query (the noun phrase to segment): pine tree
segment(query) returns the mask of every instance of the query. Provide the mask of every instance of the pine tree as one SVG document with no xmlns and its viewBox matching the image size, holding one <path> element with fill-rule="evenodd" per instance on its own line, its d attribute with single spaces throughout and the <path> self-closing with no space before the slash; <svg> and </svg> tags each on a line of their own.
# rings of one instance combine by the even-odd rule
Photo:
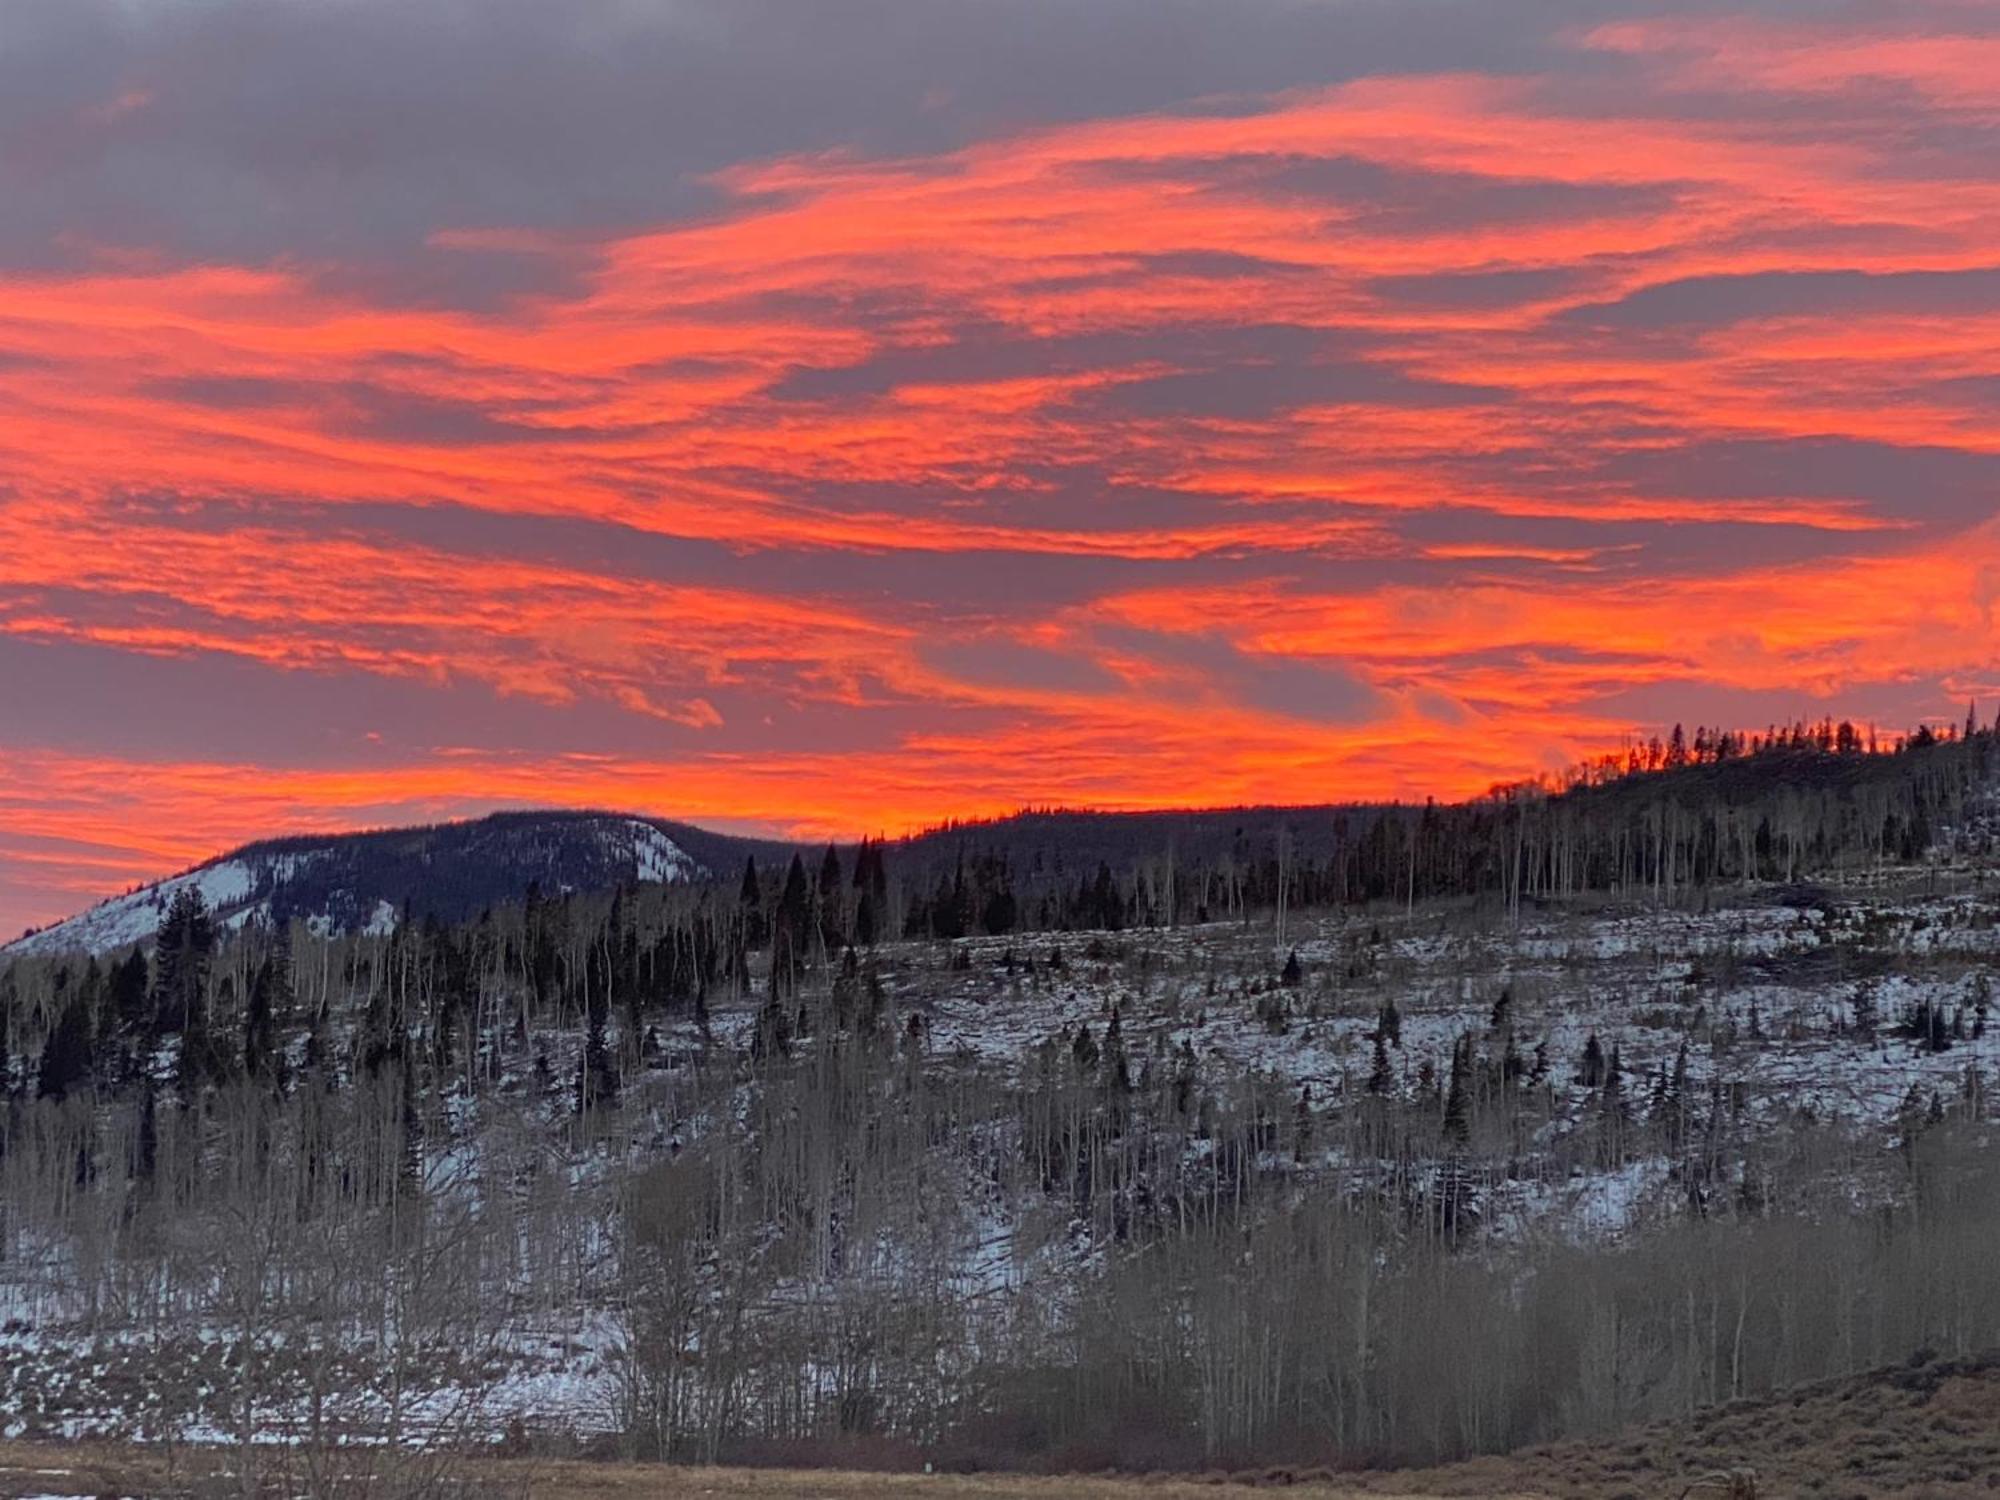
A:
<svg viewBox="0 0 2000 1500">
<path fill-rule="evenodd" d="M 1173 1091 L 1174 1106 L 1176 1113 L 1182 1116 L 1188 1115 L 1194 1104 L 1197 1079 L 1197 1064 L 1191 1041 L 1183 1040 L 1177 1057 Z"/>
<path fill-rule="evenodd" d="M 1865 981 L 1858 986 L 1853 999 L 1853 1016 L 1852 1031 L 1855 1036 L 1863 1040 L 1874 1040 L 1879 1024 L 1878 1009 L 1873 985 Z"/>
<path fill-rule="evenodd" d="M 1604 1113 L 1623 1118 L 1628 1111 L 1624 1093 L 1623 1068 L 1619 1047 L 1614 1043 L 1605 1064 L 1601 1098 Z"/>
<path fill-rule="evenodd" d="M 76 995 L 63 1007 L 56 1025 L 45 1042 L 38 1071 L 37 1096 L 44 1099 L 62 1100 L 89 1081 L 93 1064 L 90 1019 L 86 1002 Z"/>
<path fill-rule="evenodd" d="M 802 859 L 796 852 L 792 858 L 771 927 L 771 981 L 773 989 L 789 997 L 794 991 L 798 977 L 808 964 L 814 936 L 811 914 L 811 894 Z"/>
<path fill-rule="evenodd" d="M 1099 1051 L 1087 1024 L 1081 1025 L 1071 1047 L 1073 1061 L 1080 1072 L 1091 1074 L 1096 1072 L 1099 1060 Z"/>
<path fill-rule="evenodd" d="M 152 985 L 150 969 L 144 952 L 135 946 L 124 960 L 111 969 L 108 1007 L 124 1030 L 136 1032 L 146 1026 L 148 1001 Z"/>
<path fill-rule="evenodd" d="M 843 873 L 836 847 L 830 842 L 826 848 L 819 868 L 816 891 L 820 940 L 823 950 L 830 953 L 841 947 L 845 939 L 845 915 L 843 903 Z"/>
<path fill-rule="evenodd" d="M 1602 1086 L 1605 1074 L 1605 1058 L 1601 1044 L 1594 1030 L 1588 1037 L 1582 1053 L 1576 1079 L 1577 1083 L 1585 1089 L 1594 1090 Z"/>
<path fill-rule="evenodd" d="M 762 947 L 768 935 L 763 908 L 763 893 L 756 866 L 754 856 L 748 856 L 739 892 L 739 910 L 744 947 L 753 951 Z"/>
<path fill-rule="evenodd" d="M 620 1086 L 620 1080 L 608 1041 L 607 1031 L 610 1006 L 608 993 L 599 990 L 592 993 L 587 1008 L 587 1026 L 585 1044 L 580 1060 L 576 1096 L 576 1111 L 579 1116 L 586 1116 L 598 1109 L 616 1105 Z"/>
<path fill-rule="evenodd" d="M 272 962 L 267 958 L 252 978 L 243 1016 L 243 1063 L 246 1076 L 255 1082 L 268 1081 L 274 1074 L 277 1057 L 276 1026 L 273 1004 L 273 993 L 276 983 Z"/>
<path fill-rule="evenodd" d="M 1689 1046 L 1684 1038 L 1678 1048 L 1668 1090 L 1671 1112 L 1669 1120 L 1671 1142 L 1677 1149 L 1685 1137 L 1687 1125 L 1689 1079 Z"/>
<path fill-rule="evenodd" d="M 1470 1141 L 1470 1103 L 1467 1092 L 1467 1074 L 1469 1070 L 1470 1038 L 1462 1036 L 1454 1043 L 1443 1121 L 1443 1131 L 1447 1141 L 1462 1148 Z"/>
<path fill-rule="evenodd" d="M 1280 981 L 1286 988 L 1297 988 L 1302 984 L 1303 974 L 1297 950 L 1293 948 L 1289 953 L 1281 972 Z"/>
<path fill-rule="evenodd" d="M 1106 1082 L 1118 1094 L 1130 1094 L 1132 1087 L 1128 1057 L 1125 1046 L 1119 1009 L 1113 1005 L 1104 1040 L 1103 1053 L 1107 1065 L 1104 1071 Z"/>
<path fill-rule="evenodd" d="M 154 1031 L 160 1035 L 177 1033 L 205 1023 L 209 967 L 214 947 L 214 930 L 200 888 L 190 884 L 178 887 L 162 917 L 156 935 L 155 952 L 158 970 L 155 975 Z"/>
<path fill-rule="evenodd" d="M 1371 1094 L 1386 1095 L 1395 1091 L 1396 1079 L 1394 1067 L 1390 1058 L 1386 1031 L 1379 1024 L 1374 1033 L 1372 1068 L 1366 1086 Z"/>
</svg>

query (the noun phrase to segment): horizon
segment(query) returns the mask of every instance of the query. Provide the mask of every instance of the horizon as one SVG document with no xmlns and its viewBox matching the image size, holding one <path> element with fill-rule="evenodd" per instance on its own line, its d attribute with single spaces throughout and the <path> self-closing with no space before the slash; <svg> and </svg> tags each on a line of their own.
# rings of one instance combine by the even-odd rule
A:
<svg viewBox="0 0 2000 1500">
<path fill-rule="evenodd" d="M 821 832 L 805 837 L 726 824 L 727 820 L 697 820 L 613 805 L 519 804 L 435 820 L 263 833 L 127 885 L 0 940 L 0 949 L 95 909 L 261 847 L 276 844 L 361 838 L 467 825 L 501 817 L 615 818 L 688 827 L 707 834 L 788 846 L 797 851 L 820 845 L 850 847 L 869 842 L 895 844 L 1038 817 L 1191 817 L 1232 813 L 1323 813 L 1375 809 L 1416 810 L 1429 805 L 1462 806 L 1527 790 L 1557 793 L 1590 783 L 1593 775 L 1606 780 L 1671 773 L 1673 764 L 1618 766 L 1630 753 L 1663 749 L 1664 735 L 1633 738 L 1617 749 L 1550 773 L 1490 785 L 1483 792 L 1445 799 L 1428 796 L 1370 800 L 1338 799 L 1307 802 L 1179 803 L 1129 807 L 1020 803 L 1007 812 L 968 818 L 945 817 L 907 826 L 899 831 Z M 1779 730 L 1810 733 L 1820 728 L 1857 731 L 1854 754 L 1899 755 L 1919 732 L 1934 730 L 1948 743 L 1964 729 L 2000 734 L 2000 720 L 1981 726 L 1975 700 L 1963 722 L 1946 715 L 1926 715 L 1906 730 L 1878 736 L 1877 727 L 1832 715 L 1752 730 L 1698 725 L 1690 743 L 1703 734 L 1733 738 L 1735 756 L 1771 752 L 1779 747 L 1758 739 Z M 708 870 L 716 881 L 734 878 L 729 870 Z M 1676 721 L 1670 734 L 1680 735 L 1686 726 Z M 1689 766 L 1718 763 L 1696 759 Z"/>
<path fill-rule="evenodd" d="M 1565 0 L 1528 18 L 1455 0 L 947 6 L 892 0 L 297 5 L 289 0 L 14 0 L 0 72 L 0 932 L 18 932 L 286 827 L 308 836 L 542 806 L 622 805 L 784 840 L 1006 815 L 1025 803 L 1123 810 L 1462 798 L 1589 759 L 1675 722 L 1918 721 L 1929 708 L 1999 697 L 2000 18 L 1966 3 Z"/>
</svg>

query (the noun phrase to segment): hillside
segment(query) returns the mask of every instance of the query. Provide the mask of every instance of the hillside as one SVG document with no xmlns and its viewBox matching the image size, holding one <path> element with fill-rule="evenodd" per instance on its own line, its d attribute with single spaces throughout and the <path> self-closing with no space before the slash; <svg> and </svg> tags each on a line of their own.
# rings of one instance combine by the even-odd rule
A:
<svg viewBox="0 0 2000 1500">
<path fill-rule="evenodd" d="M 10 953 L 0 975 L 0 1435 L 236 1443 L 255 1433 L 322 1456 L 377 1438 L 419 1454 L 496 1441 L 706 1462 L 807 1458 L 875 1444 L 947 1467 L 1086 1470 L 1416 1465 L 1589 1438 L 1937 1350 L 2000 1345 L 1992 1005 L 2000 920 L 1983 734 L 1735 796 L 1707 765 L 1442 809 L 1336 813 L 1318 849 L 1246 811 L 1156 821 L 1042 813 L 995 825 L 716 869 L 741 848 L 601 814 L 558 819 L 573 882 L 532 815 L 360 842 L 373 865 L 416 881 L 444 846 L 477 878 L 552 877 L 457 920 L 259 923 L 302 891 L 239 876 L 214 913 L 184 885 L 154 941 L 107 964 L 69 950 Z M 1187 841 L 1111 863 L 1109 840 L 1172 830 Z M 1029 851 L 1044 839 L 1088 852 L 1053 873 Z"/>
<path fill-rule="evenodd" d="M 2000 1223 L 2000 1180 L 1991 1168 L 1989 993 L 2000 919 L 1984 864 L 1960 862 L 1800 887 L 1707 891 L 1685 906 L 1603 901 L 1522 920 L 1458 903 L 1294 914 L 1282 948 L 1264 917 L 1174 928 L 893 941 L 778 965 L 786 916 L 775 891 L 758 948 L 677 979 L 671 956 L 743 927 L 738 895 L 665 884 L 450 928 L 307 940 L 264 1044 L 237 998 L 260 962 L 251 934 L 216 955 L 206 1029 L 230 1047 L 192 1069 L 189 1034 L 107 1016 L 96 1052 L 53 1098 L 36 1027 L 89 978 L 39 959 L 7 974 L 16 1099 L 0 1265 L 5 1431 L 227 1437 L 243 1400 L 242 1338 L 256 1346 L 259 1425 L 298 1429 L 317 1389 L 328 1421 L 370 1428 L 397 1389 L 418 1432 L 493 1436 L 520 1422 L 542 1437 L 717 1459 L 848 1423 L 984 1466 L 1420 1460 L 1614 1426 L 1939 1345 L 2000 1341 L 1986 1230 Z M 168 1291 L 172 1316 L 129 1322 L 118 1286 L 135 1274 Z M 1300 1428 L 1289 1403 L 1326 1382 L 1342 1393 L 1330 1419 Z M 390 1363 L 361 1331 L 386 1308 L 410 1333 Z M 1235 1385 L 1261 1359 L 1277 1359 L 1282 1401 Z M 242 1300 L 273 1266 L 287 1267 L 284 1295 Z M 1432 1336 L 1435 1306 L 1452 1306 L 1449 1343 Z"/>
<path fill-rule="evenodd" d="M 551 894 L 604 890 L 629 882 L 671 882 L 707 879 L 714 869 L 740 866 L 746 851 L 785 849 L 734 839 L 682 825 L 609 813 L 499 813 L 474 821 L 320 837 L 289 837 L 256 842 L 97 906 L 0 948 L 0 953 L 109 952 L 151 937 L 177 891 L 197 889 L 220 924 L 230 928 L 300 920 L 324 932 L 387 932 L 405 912 L 450 923 L 467 920 L 491 905 L 520 900 L 532 884 Z"/>
<path fill-rule="evenodd" d="M 1670 1500 L 1701 1476 L 1748 1469 L 1754 1473 L 1760 1496 L 1865 1496 L 1872 1500 L 1962 1500 L 1991 1495 L 2000 1466 L 2000 1352 L 1945 1358 L 1922 1352 L 1897 1365 L 1805 1384 L 1776 1394 L 1707 1407 L 1684 1419 L 1649 1424 L 1586 1442 L 1568 1442 L 1369 1483 L 1370 1493 L 1403 1493 L 1401 1483 L 1427 1495 L 1478 1497 L 1514 1492 L 1554 1500 Z M 1695 1492 L 1727 1497 L 1727 1489 Z"/>
</svg>

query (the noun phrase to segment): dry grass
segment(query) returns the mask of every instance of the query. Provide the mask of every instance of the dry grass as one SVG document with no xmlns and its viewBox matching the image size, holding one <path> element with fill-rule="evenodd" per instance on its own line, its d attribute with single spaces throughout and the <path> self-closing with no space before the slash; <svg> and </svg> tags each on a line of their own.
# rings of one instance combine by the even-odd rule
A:
<svg viewBox="0 0 2000 1500">
<path fill-rule="evenodd" d="M 895 1500 L 1216 1500 L 1216 1496 L 1277 1488 L 1303 1500 L 1356 1500 L 1387 1493 L 1380 1476 L 1364 1491 L 1353 1476 L 1338 1478 L 1277 1469 L 1202 1476 L 1098 1477 L 1094 1476 L 938 1475 L 836 1471 L 688 1467 L 574 1460 L 480 1459 L 464 1464 L 457 1486 L 467 1496 L 583 1497 L 587 1500 L 694 1500 L 698 1497 L 744 1500 L 860 1500 L 880 1496 Z M 115 1444 L 0 1443 L 0 1497 L 43 1494 L 211 1497 L 238 1493 L 226 1451 L 205 1451 L 181 1454 L 172 1474 L 159 1453 Z M 1483 1494 L 1508 1500 L 1536 1500 L 1494 1489 Z M 1425 1493 L 1414 1485 L 1392 1491 L 1412 1497 Z"/>
<path fill-rule="evenodd" d="M 462 1491 L 478 1496 L 601 1497 L 605 1500 L 687 1500 L 707 1496 L 749 1500 L 1074 1500 L 1210 1500 L 1219 1495 L 1281 1488 L 1303 1500 L 1357 1500 L 1366 1496 L 1480 1500 L 1670 1500 L 1702 1473 L 1744 1466 L 1755 1468 L 1765 1500 L 1987 1500 L 2000 1495 L 2000 1353 L 1966 1361 L 1934 1361 L 1803 1387 L 1782 1397 L 1723 1405 L 1681 1422 L 1653 1424 L 1602 1443 L 1572 1442 L 1425 1471 L 1331 1475 L 1274 1469 L 1223 1475 L 1121 1478 L 990 1475 L 955 1476 L 760 1469 L 714 1469 L 567 1460 L 480 1459 L 464 1465 Z M 65 1444 L 0 1442 L 0 1497 L 40 1494 L 157 1496 L 235 1493 L 226 1451 L 182 1452 L 171 1475 L 158 1450 L 94 1443 Z"/>
<path fill-rule="evenodd" d="M 1965 1360 L 1937 1360 L 1810 1384 L 1779 1397 L 1739 1402 L 1708 1409 L 1685 1421 L 1648 1425 L 1602 1443 L 1570 1442 L 1429 1471 L 1423 1483 L 1442 1496 L 1487 1496 L 1505 1489 L 1537 1493 L 1555 1500 L 1645 1500 L 1679 1496 L 1689 1480 L 1699 1474 L 1742 1466 L 1756 1470 L 1760 1495 L 1775 1500 L 1974 1500 L 2000 1496 L 2000 1352 Z"/>
</svg>

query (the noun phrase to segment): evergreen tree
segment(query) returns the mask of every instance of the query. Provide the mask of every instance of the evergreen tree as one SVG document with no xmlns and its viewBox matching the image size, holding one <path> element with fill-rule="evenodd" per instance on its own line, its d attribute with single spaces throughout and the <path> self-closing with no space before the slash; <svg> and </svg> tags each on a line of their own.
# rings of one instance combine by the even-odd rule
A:
<svg viewBox="0 0 2000 1500">
<path fill-rule="evenodd" d="M 802 859 L 796 852 L 792 858 L 771 925 L 771 983 L 773 991 L 788 997 L 795 991 L 798 978 L 808 965 L 815 934 L 811 912 L 812 898 Z"/>
<path fill-rule="evenodd" d="M 795 851 L 789 864 L 777 911 L 777 921 L 780 927 L 788 932 L 796 943 L 802 943 L 805 934 L 809 931 L 811 904 L 809 885 L 802 857 Z"/>
<path fill-rule="evenodd" d="M 1289 953 L 1281 972 L 1280 983 L 1289 988 L 1298 988 L 1302 983 L 1302 969 L 1296 948 Z"/>
<path fill-rule="evenodd" d="M 1685 1138 L 1687 1125 L 1689 1078 L 1689 1044 L 1683 1039 L 1678 1048 L 1668 1088 L 1670 1143 L 1677 1149 Z"/>
<path fill-rule="evenodd" d="M 586 1116 L 598 1109 L 616 1105 L 621 1083 L 608 1040 L 609 994 L 602 989 L 591 994 L 587 1009 L 587 1023 L 585 1043 L 579 1062 L 575 1105 L 578 1116 Z"/>
<path fill-rule="evenodd" d="M 1605 1063 L 1601 1096 L 1602 1106 L 1605 1113 L 1623 1118 L 1627 1111 L 1624 1089 L 1623 1067 L 1619 1047 L 1614 1044 Z"/>
<path fill-rule="evenodd" d="M 156 1035 L 169 1035 L 205 1025 L 209 968 L 214 947 L 214 931 L 206 905 L 199 888 L 191 883 L 177 888 L 158 926 L 155 947 L 157 968 L 154 978 L 153 1027 Z"/>
<path fill-rule="evenodd" d="M 46 1041 L 41 1055 L 37 1084 L 37 1097 L 60 1101 L 89 1081 L 93 1068 L 91 1024 L 86 1001 L 79 995 L 72 998 L 61 1010 L 58 1021 Z"/>
<path fill-rule="evenodd" d="M 1470 1141 L 1470 1102 L 1467 1091 L 1467 1074 L 1469 1070 L 1470 1038 L 1462 1035 L 1454 1044 L 1450 1068 L 1443 1123 L 1444 1136 L 1449 1143 L 1463 1147 Z"/>
<path fill-rule="evenodd" d="M 123 1029 L 136 1032 L 144 1028 L 148 1018 L 148 1001 L 152 986 L 150 969 L 144 952 L 135 946 L 123 961 L 113 966 L 109 983 L 108 1008 Z"/>
<path fill-rule="evenodd" d="M 763 906 L 763 893 L 756 866 L 754 856 L 748 856 L 739 892 L 739 909 L 743 942 L 746 949 L 755 950 L 763 946 L 768 936 Z"/>
<path fill-rule="evenodd" d="M 1600 1042 L 1594 1030 L 1588 1037 L 1581 1057 L 1577 1074 L 1577 1083 L 1587 1090 L 1595 1090 L 1603 1085 L 1605 1074 L 1605 1056 Z"/>
<path fill-rule="evenodd" d="M 242 1050 L 245 1075 L 254 1081 L 265 1082 L 274 1077 L 277 1060 L 276 1020 L 273 1003 L 273 992 L 277 984 L 273 963 L 267 958 L 258 968 L 251 980 L 249 996 L 244 1007 Z"/>
<path fill-rule="evenodd" d="M 821 861 L 816 884 L 817 914 L 820 939 L 823 950 L 830 953 L 839 949 L 845 941 L 844 880 L 840 861 L 835 845 L 828 843 Z"/>
<path fill-rule="evenodd" d="M 1095 1074 L 1099 1061 L 1099 1050 L 1087 1024 L 1081 1025 L 1071 1047 L 1072 1058 L 1079 1072 Z"/>
<path fill-rule="evenodd" d="M 1873 985 L 1865 980 L 1858 986 L 1853 999 L 1853 1014 L 1852 1033 L 1862 1040 L 1872 1040 L 1876 1035 L 1879 1023 L 1878 1009 Z"/>
<path fill-rule="evenodd" d="M 1371 1094 L 1386 1095 L 1395 1091 L 1396 1079 L 1395 1071 L 1388 1049 L 1388 1038 L 1386 1030 L 1378 1025 L 1374 1033 L 1372 1068 L 1366 1086 Z"/>
<path fill-rule="evenodd" d="M 1132 1089 L 1129 1061 L 1124 1041 L 1119 1008 L 1114 1004 L 1107 1027 L 1103 1048 L 1105 1065 L 1104 1073 L 1108 1085 L 1118 1094 L 1129 1094 Z"/>
<path fill-rule="evenodd" d="M 873 946 L 879 939 L 886 921 L 887 905 L 887 885 L 886 868 L 879 842 L 864 839 L 857 852 L 853 878 L 855 905 L 854 940 L 863 946 Z"/>
<path fill-rule="evenodd" d="M 1173 1088 L 1173 1100 L 1176 1113 L 1182 1116 L 1188 1115 L 1194 1106 L 1197 1081 L 1197 1063 L 1191 1041 L 1184 1040 L 1178 1052 Z"/>
</svg>

